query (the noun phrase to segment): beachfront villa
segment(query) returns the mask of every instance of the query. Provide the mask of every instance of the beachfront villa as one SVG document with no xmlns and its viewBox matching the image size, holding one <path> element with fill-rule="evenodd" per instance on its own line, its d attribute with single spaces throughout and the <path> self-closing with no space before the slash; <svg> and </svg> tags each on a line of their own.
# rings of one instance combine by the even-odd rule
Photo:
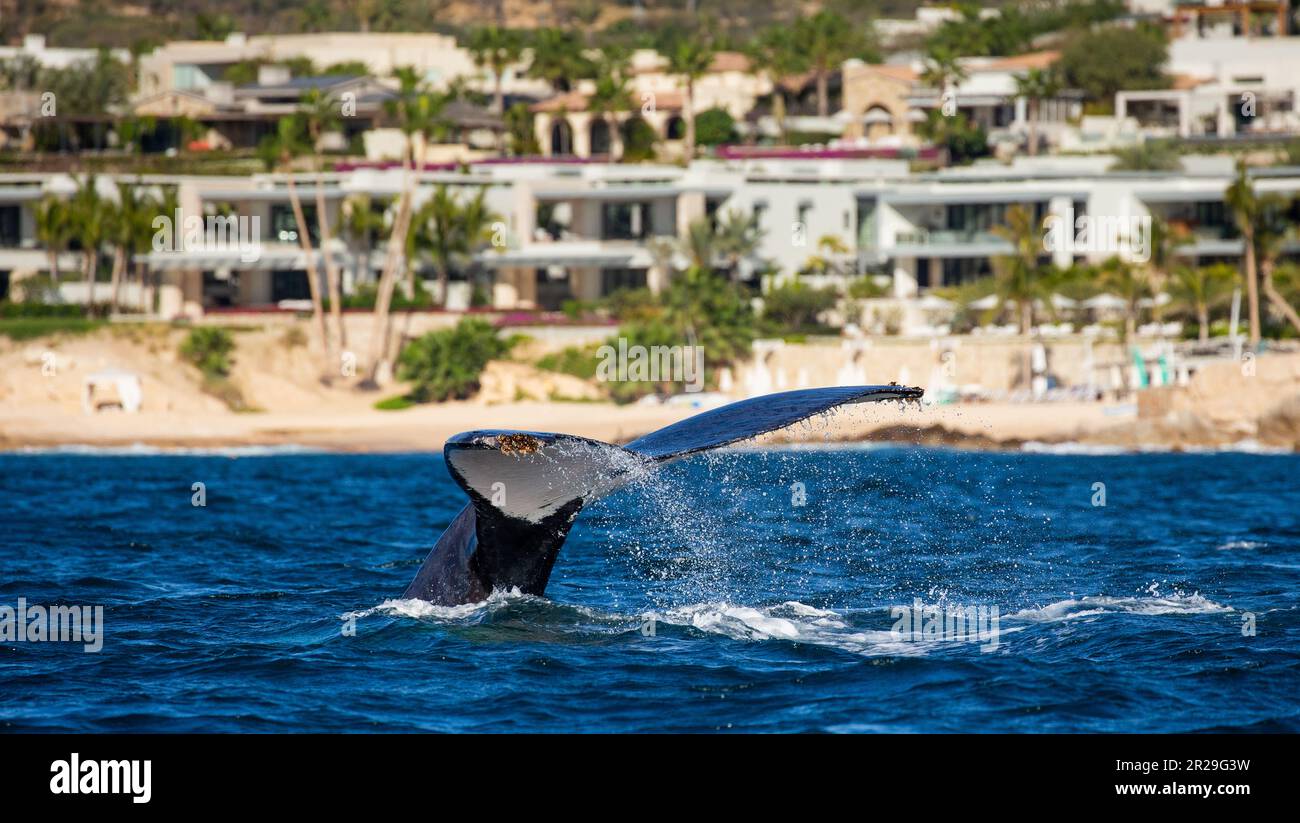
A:
<svg viewBox="0 0 1300 823">
<path fill-rule="evenodd" d="M 1009 166 L 991 163 L 915 175 L 902 160 L 770 159 L 692 162 L 688 167 L 567 162 L 481 162 L 459 170 L 430 170 L 418 175 L 417 206 L 442 185 L 457 193 L 485 192 L 485 202 L 494 214 L 493 240 L 453 268 L 447 301 L 451 307 L 468 307 L 477 292 L 479 304 L 503 310 L 557 310 L 566 300 L 595 300 L 623 288 L 661 288 L 687 261 L 665 241 L 684 236 L 692 222 L 756 215 L 761 236 L 752 258 L 731 262 L 739 279 L 756 288 L 795 276 L 812 255 L 833 247 L 844 273 L 874 276 L 894 298 L 908 300 L 991 273 L 993 257 L 1012 254 L 1011 243 L 995 232 L 1010 205 L 1022 205 L 1039 220 L 1055 216 L 1071 225 L 1095 216 L 1108 235 L 1043 249 L 1043 257 L 1062 267 L 1076 261 L 1098 263 L 1116 254 L 1142 259 L 1144 238 L 1127 229 L 1133 218 L 1156 216 L 1187 230 L 1191 239 L 1176 250 L 1187 263 L 1239 262 L 1243 246 L 1222 201 L 1235 170 L 1226 158 L 1188 156 L 1180 173 L 1108 172 L 1110 157 L 1027 157 Z M 232 309 L 295 310 L 309 294 L 305 261 L 284 175 L 243 176 L 144 176 L 143 185 L 175 186 L 183 218 L 190 215 L 238 217 L 242 243 L 211 244 L 192 236 L 144 253 L 136 260 L 158 275 L 157 315 L 166 318 Z M 377 209 L 405 188 L 402 169 L 378 165 L 324 174 L 320 191 L 334 234 L 327 251 L 339 265 L 346 293 L 375 280 L 384 263 L 383 231 L 365 244 L 341 229 L 344 203 L 364 194 Z M 0 178 L 0 285 L 6 287 L 51 268 L 51 258 L 36 240 L 35 206 L 46 195 L 70 197 L 76 182 L 67 175 L 9 174 Z M 1300 196 L 1300 167 L 1254 170 L 1258 191 Z M 62 300 L 84 303 L 85 287 L 78 279 L 80 253 L 65 251 L 59 261 Z M 315 215 L 316 181 L 300 174 L 296 186 L 306 211 L 314 248 L 319 248 Z M 415 275 L 434 288 L 437 273 L 414 260 Z M 104 197 L 116 196 L 113 178 L 102 175 L 97 181 Z M 1300 241 L 1292 237 L 1283 247 L 1283 257 L 1300 254 Z M 98 283 L 95 300 L 106 300 L 107 283 Z"/>
</svg>

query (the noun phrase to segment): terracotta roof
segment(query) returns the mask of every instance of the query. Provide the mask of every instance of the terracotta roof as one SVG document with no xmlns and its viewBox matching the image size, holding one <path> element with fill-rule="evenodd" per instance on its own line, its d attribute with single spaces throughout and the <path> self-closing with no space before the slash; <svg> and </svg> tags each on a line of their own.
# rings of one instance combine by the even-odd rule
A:
<svg viewBox="0 0 1300 823">
<path fill-rule="evenodd" d="M 1050 68 L 1060 57 L 1060 51 L 1049 50 L 1018 55 L 998 59 L 979 67 L 972 67 L 976 71 L 1012 71 Z"/>
<path fill-rule="evenodd" d="M 917 72 L 908 66 L 888 64 L 871 64 L 866 67 L 876 73 L 895 80 L 906 82 L 913 82 L 917 80 L 919 76 Z"/>
<path fill-rule="evenodd" d="M 565 112 L 580 112 L 588 110 L 589 99 L 587 95 L 578 91 L 567 92 L 532 105 L 529 111 L 554 113 Z M 676 91 L 660 91 L 654 93 L 654 107 L 663 110 L 679 110 L 683 108 L 683 93 Z M 632 108 L 640 108 L 641 94 L 634 90 L 629 93 L 633 104 Z"/>
<path fill-rule="evenodd" d="M 577 91 L 571 91 L 539 102 L 529 107 L 532 112 L 586 111 L 587 107 L 587 95 Z"/>
<path fill-rule="evenodd" d="M 1171 88 L 1175 90 L 1187 90 L 1195 88 L 1205 84 L 1214 82 L 1213 78 L 1207 78 L 1184 74 L 1173 74 L 1172 79 Z"/>
<path fill-rule="evenodd" d="M 733 51 L 720 51 L 715 53 L 709 72 L 749 72 L 752 67 L 749 58 L 742 53 Z"/>
</svg>

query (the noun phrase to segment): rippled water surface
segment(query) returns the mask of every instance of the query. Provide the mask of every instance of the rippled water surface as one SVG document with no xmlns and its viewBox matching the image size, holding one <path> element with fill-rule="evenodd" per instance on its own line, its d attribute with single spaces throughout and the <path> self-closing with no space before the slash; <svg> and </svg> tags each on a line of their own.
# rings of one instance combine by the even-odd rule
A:
<svg viewBox="0 0 1300 823">
<path fill-rule="evenodd" d="M 1300 730 L 1300 457 L 1244 454 L 1108 456 L 972 453 L 890 448 L 738 451 L 691 459 L 588 507 L 562 552 L 545 599 L 497 594 L 486 603 L 448 609 L 397 599 L 437 536 L 465 501 L 438 455 L 209 454 L 203 455 L 0 454 L 0 607 L 27 603 L 104 605 L 104 649 L 92 654 L 73 644 L 0 641 L 0 729 L 96 731 L 622 731 L 626 730 L 1035 731 Z M 934 620 L 984 606 L 986 634 L 963 639 Z M 898 632 L 899 610 L 920 604 L 917 632 Z M 195 482 L 206 484 L 206 508 L 190 505 Z"/>
</svg>

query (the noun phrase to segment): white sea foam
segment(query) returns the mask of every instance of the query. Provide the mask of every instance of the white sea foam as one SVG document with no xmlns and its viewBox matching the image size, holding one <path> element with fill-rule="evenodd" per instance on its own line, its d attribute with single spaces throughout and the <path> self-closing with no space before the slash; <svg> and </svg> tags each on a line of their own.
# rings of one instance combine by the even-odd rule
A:
<svg viewBox="0 0 1300 823">
<path fill-rule="evenodd" d="M 647 622 L 681 628 L 743 642 L 786 642 L 828 648 L 865 656 L 917 657 L 969 645 L 965 640 L 941 636 L 920 641 L 893 632 L 894 620 L 888 607 L 848 611 L 821 609 L 794 600 L 771 606 L 753 606 L 724 602 L 705 602 L 634 615 L 602 612 L 585 606 L 564 606 L 514 590 L 509 593 L 494 592 L 486 601 L 445 607 L 410 598 L 388 600 L 372 608 L 339 615 L 344 622 L 378 614 L 424 621 L 461 624 L 473 623 L 507 607 L 531 603 L 576 613 L 591 621 L 578 630 L 625 634 L 646 633 Z M 1147 596 L 1126 597 L 1090 596 L 1071 598 L 1002 615 L 999 633 L 1003 637 L 1023 632 L 1031 626 L 1112 614 L 1152 616 L 1228 613 L 1234 609 L 1214 602 L 1197 593 L 1160 595 L 1154 583 Z M 864 628 L 862 624 L 879 625 L 879 629 Z"/>
<path fill-rule="evenodd" d="M 1264 547 L 1268 545 L 1265 541 L 1235 540 L 1221 544 L 1215 548 L 1220 551 L 1243 550 L 1251 550 Z"/>
<path fill-rule="evenodd" d="M 743 641 L 786 641 L 831 648 L 872 656 L 882 655 L 911 656 L 925 654 L 927 645 L 908 642 L 897 637 L 889 630 L 863 630 L 854 628 L 841 613 L 819 609 L 794 601 L 788 601 L 777 606 L 756 608 L 722 602 L 697 604 L 669 609 L 666 613 L 654 615 L 655 619 L 670 625 L 685 626 L 703 632 Z M 881 609 L 882 623 L 888 613 Z"/>
<path fill-rule="evenodd" d="M 1206 614 L 1234 611 L 1231 607 L 1215 603 L 1197 592 L 1190 594 L 1176 593 L 1164 596 L 1158 594 L 1142 597 L 1087 596 L 1058 601 L 1045 606 L 1026 609 L 1007 615 L 1005 619 L 1035 622 L 1053 622 L 1114 613 L 1136 614 L 1145 616 Z"/>
</svg>

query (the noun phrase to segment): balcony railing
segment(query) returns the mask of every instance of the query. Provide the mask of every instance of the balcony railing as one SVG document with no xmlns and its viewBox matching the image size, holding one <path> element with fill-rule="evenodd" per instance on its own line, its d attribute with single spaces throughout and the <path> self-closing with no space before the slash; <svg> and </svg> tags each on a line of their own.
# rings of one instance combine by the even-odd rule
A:
<svg viewBox="0 0 1300 823">
<path fill-rule="evenodd" d="M 969 245 L 999 243 L 1005 243 L 1006 239 L 991 231 L 985 230 L 938 230 L 923 229 L 896 233 L 895 245 Z"/>
</svg>

